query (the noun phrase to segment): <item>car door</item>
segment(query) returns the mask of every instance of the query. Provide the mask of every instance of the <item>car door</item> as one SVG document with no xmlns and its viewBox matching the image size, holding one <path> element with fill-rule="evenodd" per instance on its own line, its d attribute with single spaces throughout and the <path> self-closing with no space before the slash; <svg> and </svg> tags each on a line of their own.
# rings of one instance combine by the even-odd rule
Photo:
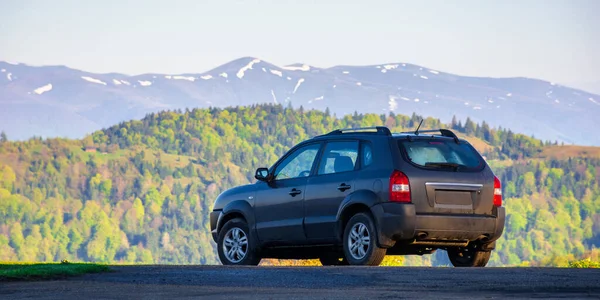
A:
<svg viewBox="0 0 600 300">
<path fill-rule="evenodd" d="M 261 242 L 275 244 L 298 244 L 306 241 L 303 225 L 304 213 L 304 194 L 307 180 L 313 169 L 321 144 L 321 142 L 303 145 L 291 151 L 271 169 L 274 179 L 263 188 L 256 192 L 255 213 L 257 233 Z"/>
<path fill-rule="evenodd" d="M 335 234 L 336 216 L 340 205 L 344 198 L 353 192 L 355 188 L 354 184 L 356 172 L 359 142 L 356 140 L 327 141 L 321 156 L 316 175 L 308 179 L 304 201 L 305 221 L 304 219 L 307 238 L 310 240 L 332 241 L 336 238 Z"/>
</svg>

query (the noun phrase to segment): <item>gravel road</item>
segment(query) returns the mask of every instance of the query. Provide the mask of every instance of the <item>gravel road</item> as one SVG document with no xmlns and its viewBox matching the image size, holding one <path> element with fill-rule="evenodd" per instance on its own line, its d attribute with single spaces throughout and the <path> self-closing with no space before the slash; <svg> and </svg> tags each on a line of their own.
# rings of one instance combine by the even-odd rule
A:
<svg viewBox="0 0 600 300">
<path fill-rule="evenodd" d="M 517 299 L 521 298 L 566 299 L 592 298 L 600 299 L 600 269 L 520 268 L 473 268 L 469 269 L 406 267 L 243 267 L 208 266 L 118 266 L 110 273 L 86 275 L 65 280 L 26 282 L 0 282 L 0 299 L 22 299 L 26 298 L 45 299 L 166 299 L 179 298 L 274 299 L 347 299 L 402 298 L 415 299 L 434 298 L 438 299 L 475 298 L 506 298 Z"/>
</svg>

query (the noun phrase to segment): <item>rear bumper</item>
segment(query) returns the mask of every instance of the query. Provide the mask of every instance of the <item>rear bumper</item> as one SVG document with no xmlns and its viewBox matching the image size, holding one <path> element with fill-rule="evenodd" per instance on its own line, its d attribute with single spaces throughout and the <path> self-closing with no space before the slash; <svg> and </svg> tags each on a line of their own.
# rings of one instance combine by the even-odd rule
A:
<svg viewBox="0 0 600 300">
<path fill-rule="evenodd" d="M 390 247 L 394 245 L 396 241 L 406 240 L 449 241 L 467 240 L 472 241 L 478 240 L 485 236 L 487 241 L 492 242 L 498 239 L 502 235 L 505 222 L 505 207 L 497 207 L 497 216 L 487 215 L 459 215 L 437 214 L 416 214 L 414 205 L 410 204 L 390 203 L 383 203 L 372 206 L 371 210 L 376 220 L 378 232 L 378 240 L 381 247 Z"/>
</svg>

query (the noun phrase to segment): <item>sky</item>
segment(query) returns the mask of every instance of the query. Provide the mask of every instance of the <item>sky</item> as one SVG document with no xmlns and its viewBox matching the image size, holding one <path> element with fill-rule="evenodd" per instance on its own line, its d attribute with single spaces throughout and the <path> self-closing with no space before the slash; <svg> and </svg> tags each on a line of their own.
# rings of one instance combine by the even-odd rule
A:
<svg viewBox="0 0 600 300">
<path fill-rule="evenodd" d="M 144 1 L 16 0 L 1 0 L 0 5 L 0 60 L 35 65 L 61 65 L 98 73 L 118 72 L 133 75 L 145 73 L 200 73 L 240 57 L 253 56 L 278 65 L 304 63 L 319 67 L 329 67 L 337 65 L 366 65 L 399 62 L 416 64 L 443 71 L 470 76 L 511 77 L 518 76 L 542 79 L 565 84 L 600 84 L 600 1 L 590 0 L 488 0 L 402 1 L 306 0 L 298 1 L 278 0 L 266 1 L 148 0 Z"/>
</svg>

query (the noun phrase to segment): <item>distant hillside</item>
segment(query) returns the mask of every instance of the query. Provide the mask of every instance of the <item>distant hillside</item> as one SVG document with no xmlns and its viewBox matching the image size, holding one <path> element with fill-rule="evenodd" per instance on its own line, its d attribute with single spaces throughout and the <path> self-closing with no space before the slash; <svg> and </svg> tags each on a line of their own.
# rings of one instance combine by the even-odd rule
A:
<svg viewBox="0 0 600 300">
<path fill-rule="evenodd" d="M 419 116 L 365 114 L 347 115 L 337 120 L 323 112 L 289 109 L 277 104 L 223 109 L 197 109 L 188 111 L 151 114 L 140 120 L 124 122 L 78 140 L 52 139 L 32 139 L 22 142 L 0 142 L 0 261 L 58 261 L 64 259 L 103 262 L 203 264 L 218 263 L 209 231 L 208 214 L 216 196 L 229 187 L 252 182 L 255 168 L 269 165 L 297 142 L 334 129 L 361 126 L 386 125 L 396 132 L 413 129 L 420 120 Z M 562 265 L 562 257 L 580 257 L 588 250 L 600 246 L 600 157 L 596 148 L 586 148 L 587 157 L 567 156 L 580 150 L 568 151 L 555 158 L 546 157 L 548 152 L 557 153 L 560 146 L 547 144 L 523 135 L 472 122 L 443 124 L 438 119 L 426 118 L 422 128 L 451 127 L 479 148 L 502 180 L 508 216 L 505 234 L 492 257 L 492 265 Z M 442 252 L 432 256 L 407 258 L 405 263 L 413 265 L 448 264 Z"/>
<path fill-rule="evenodd" d="M 32 136 L 80 138 L 90 133 L 123 121 L 143 118 L 147 113 L 165 110 L 236 106 L 266 103 L 292 104 L 296 108 L 328 110 L 339 116 L 356 112 L 380 114 L 392 112 L 409 115 L 414 113 L 436 117 L 447 123 L 454 116 L 463 121 L 468 117 L 479 123 L 485 121 L 492 126 L 506 128 L 542 139 L 584 145 L 600 145 L 600 137 L 594 130 L 599 127 L 600 96 L 554 83 L 529 78 L 490 78 L 466 77 L 407 63 L 389 63 L 365 66 L 340 66 L 321 68 L 300 64 L 288 66 L 277 66 L 257 58 L 247 57 L 234 60 L 207 72 L 183 74 L 146 74 L 131 76 L 117 73 L 95 74 L 62 66 L 35 67 L 22 64 L 16 65 L 0 62 L 0 131 L 4 130 L 12 140 L 26 139 Z"/>
</svg>

